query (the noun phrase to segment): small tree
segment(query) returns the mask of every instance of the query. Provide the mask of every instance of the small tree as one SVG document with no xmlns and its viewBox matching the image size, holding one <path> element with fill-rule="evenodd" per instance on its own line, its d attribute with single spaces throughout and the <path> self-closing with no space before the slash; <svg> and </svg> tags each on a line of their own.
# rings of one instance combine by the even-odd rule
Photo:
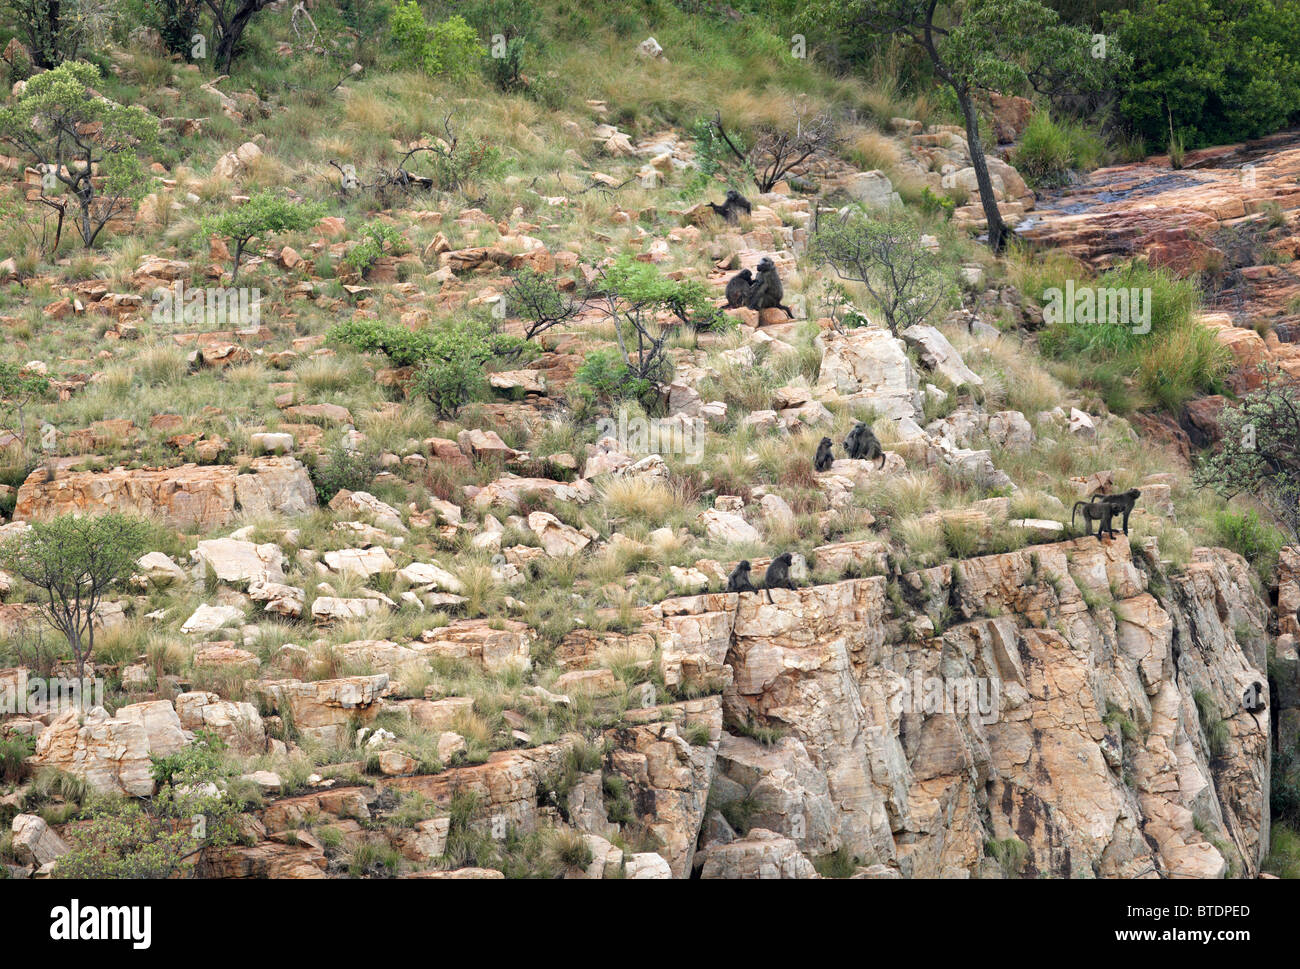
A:
<svg viewBox="0 0 1300 969">
<path fill-rule="evenodd" d="M 26 452 L 26 425 L 24 411 L 27 405 L 46 396 L 49 392 L 49 381 L 44 376 L 31 372 L 16 364 L 8 362 L 0 362 L 0 413 L 7 414 L 13 411 L 17 423 L 16 432 Z"/>
<path fill-rule="evenodd" d="M 8 15 L 6 19 L 17 26 L 36 66 L 45 69 L 53 68 L 63 61 L 76 58 L 87 35 L 87 19 L 84 15 L 82 0 L 10 0 L 0 4 L 0 11 Z"/>
<path fill-rule="evenodd" d="M 684 323 L 700 330 L 715 325 L 719 317 L 708 290 L 701 282 L 694 280 L 675 281 L 664 276 L 652 264 L 638 261 L 627 255 L 622 255 L 604 271 L 600 294 L 607 318 L 613 323 L 619 352 L 627 370 L 627 377 L 636 382 L 667 383 L 672 377 L 673 365 L 666 355 L 666 345 L 676 329 Z"/>
<path fill-rule="evenodd" d="M 760 192 L 766 193 L 796 168 L 812 159 L 835 149 L 841 141 L 835 123 L 829 115 L 806 117 L 806 108 L 797 104 L 792 109 L 792 125 L 786 128 L 764 126 L 757 133 L 752 147 L 746 151 L 742 149 L 726 131 L 719 113 L 711 124 L 717 136 L 729 151 L 752 176 Z"/>
<path fill-rule="evenodd" d="M 857 215 L 819 224 L 809 251 L 814 261 L 830 266 L 841 279 L 862 283 L 879 306 L 893 335 L 923 320 L 952 293 L 952 286 L 942 266 L 921 244 L 919 229 L 903 215 L 892 215 L 878 221 Z"/>
<path fill-rule="evenodd" d="M 348 346 L 361 352 L 383 352 L 394 366 L 415 368 L 412 390 L 429 398 L 438 417 L 448 419 L 483 390 L 489 365 L 524 351 L 527 345 L 517 338 L 496 332 L 490 324 L 477 320 L 455 322 L 442 328 L 411 331 L 400 325 L 370 320 L 351 320 L 330 329 L 328 337 L 331 342 Z"/>
<path fill-rule="evenodd" d="M 536 270 L 525 268 L 516 275 L 502 297 L 506 313 L 521 318 L 524 323 L 524 340 L 531 340 L 552 327 L 570 322 L 581 312 L 585 305 L 585 298 L 562 293 L 551 279 Z"/>
<path fill-rule="evenodd" d="M 954 92 L 963 117 L 971 159 L 988 225 L 989 247 L 1001 252 L 1007 238 L 1007 228 L 998 210 L 980 136 L 976 96 L 988 92 L 1010 93 L 1029 84 L 1031 77 L 1057 91 L 1068 85 L 1080 93 L 1098 89 L 1129 62 L 1117 43 L 1106 37 L 1100 50 L 1088 29 L 1063 24 L 1055 11 L 1035 0 L 966 0 L 957 3 L 934 0 L 813 0 L 803 13 L 810 21 L 828 26 L 839 35 L 857 37 L 863 34 L 895 37 L 916 46 L 928 57 L 935 76 Z"/>
<path fill-rule="evenodd" d="M 85 663 L 93 656 L 95 612 L 107 593 L 128 577 L 144 549 L 149 527 L 142 519 L 111 513 L 96 517 L 61 516 L 50 521 L 33 523 L 28 531 L 0 546 L 0 560 L 4 569 L 36 587 L 44 596 L 39 604 L 44 618 L 69 640 L 79 679 L 84 677 Z"/>
<path fill-rule="evenodd" d="M 77 224 L 85 247 L 90 247 L 109 220 L 120 213 L 124 203 L 139 197 L 150 180 L 137 153 L 150 151 L 158 142 L 159 122 L 140 107 L 118 105 L 91 90 L 101 80 L 98 68 L 83 62 L 68 62 L 30 79 L 17 102 L 0 110 L 0 139 L 30 154 L 42 171 L 46 196 L 61 184 L 74 197 L 78 210 Z"/>
<path fill-rule="evenodd" d="M 256 14 L 270 5 L 274 0 L 203 0 L 211 13 L 216 37 L 215 61 L 219 71 L 223 73 L 229 72 L 239 41 L 248 25 Z"/>
<path fill-rule="evenodd" d="M 393 42 L 401 53 L 405 64 L 432 76 L 447 75 L 454 79 L 468 78 L 487 52 L 481 45 L 473 28 L 459 14 L 437 24 L 429 25 L 415 0 L 397 3 L 390 17 L 390 29 Z"/>
<path fill-rule="evenodd" d="M 1238 407 L 1225 407 L 1218 418 L 1223 435 L 1220 450 L 1201 459 L 1194 471 L 1194 482 L 1200 487 L 1208 487 L 1227 499 L 1242 495 L 1253 495 L 1281 527 L 1285 528 L 1295 542 L 1300 542 L 1300 382 L 1281 371 L 1267 366 L 1261 368 L 1263 385 L 1245 396 Z"/>
<path fill-rule="evenodd" d="M 232 285 L 237 279 L 243 253 L 252 239 L 287 231 L 301 231 L 315 224 L 324 213 L 324 206 L 315 202 L 296 202 L 269 192 L 262 192 L 253 196 L 241 206 L 202 220 L 201 228 L 204 233 L 215 234 L 234 242 Z"/>
</svg>

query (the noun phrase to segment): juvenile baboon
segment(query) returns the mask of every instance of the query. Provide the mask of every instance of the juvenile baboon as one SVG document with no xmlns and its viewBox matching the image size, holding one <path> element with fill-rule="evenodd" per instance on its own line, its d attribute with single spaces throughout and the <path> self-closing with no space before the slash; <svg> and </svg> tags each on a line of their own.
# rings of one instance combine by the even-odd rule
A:
<svg viewBox="0 0 1300 969">
<path fill-rule="evenodd" d="M 764 589 L 782 588 L 794 590 L 796 587 L 789 574 L 792 563 L 792 553 L 785 552 L 773 559 L 767 568 L 764 577 Z"/>
<path fill-rule="evenodd" d="M 1122 529 L 1124 534 L 1128 536 L 1128 528 L 1129 518 L 1134 506 L 1135 502 L 1141 493 L 1138 489 L 1131 489 L 1119 494 L 1107 496 L 1103 499 L 1111 505 L 1113 515 L 1122 515 Z"/>
<path fill-rule="evenodd" d="M 750 575 L 751 563 L 747 560 L 741 560 L 728 576 L 726 589 L 727 593 L 752 592 L 758 591 L 751 581 Z"/>
<path fill-rule="evenodd" d="M 735 308 L 744 306 L 747 302 L 749 293 L 754 283 L 753 275 L 749 269 L 744 269 L 728 280 L 725 291 L 727 308 Z"/>
<path fill-rule="evenodd" d="M 1267 704 L 1264 698 L 1264 684 L 1256 680 L 1243 693 L 1243 705 L 1247 712 L 1254 714 L 1261 712 L 1267 708 Z"/>
<path fill-rule="evenodd" d="M 820 442 L 816 453 L 814 462 L 815 470 L 819 472 L 823 472 L 829 470 L 833 464 L 834 458 L 832 451 L 833 447 L 832 440 L 828 437 L 823 437 Z"/>
<path fill-rule="evenodd" d="M 871 460 L 880 457 L 879 469 L 883 469 L 886 459 L 883 449 L 871 428 L 864 422 L 858 421 L 849 433 L 844 442 L 845 450 L 850 458 Z"/>
<path fill-rule="evenodd" d="M 1085 535 L 1092 535 L 1092 522 L 1098 522 L 1097 537 L 1100 538 L 1103 530 L 1113 537 L 1115 533 L 1113 526 L 1114 507 L 1107 498 L 1103 497 L 1089 502 L 1077 501 L 1073 506 L 1071 523 L 1073 528 L 1075 524 L 1077 514 L 1081 509 L 1085 519 Z"/>
<path fill-rule="evenodd" d="M 746 306 L 751 309 L 760 311 L 767 308 L 778 308 L 784 310 L 789 318 L 793 318 L 793 312 L 781 302 L 783 298 L 783 287 L 774 263 L 769 257 L 764 257 L 758 264 L 754 283 L 750 289 Z"/>
<path fill-rule="evenodd" d="M 726 194 L 724 203 L 720 205 L 710 202 L 709 206 L 717 213 L 723 217 L 725 221 L 731 224 L 736 224 L 739 220 L 739 212 L 744 212 L 747 216 L 752 213 L 751 203 L 735 189 L 729 189 Z"/>
</svg>

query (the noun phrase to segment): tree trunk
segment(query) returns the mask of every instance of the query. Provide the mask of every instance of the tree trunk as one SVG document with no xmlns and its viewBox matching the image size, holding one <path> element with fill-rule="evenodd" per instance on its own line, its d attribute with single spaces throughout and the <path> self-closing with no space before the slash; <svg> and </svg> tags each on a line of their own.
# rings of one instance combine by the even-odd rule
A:
<svg viewBox="0 0 1300 969">
<path fill-rule="evenodd" d="M 988 225 L 989 246 L 995 253 L 1004 250 L 1008 232 L 998 209 L 979 134 L 978 117 L 975 106 L 968 91 L 957 90 L 957 95 L 964 117 L 970 155 L 977 182 L 983 209 Z"/>
<path fill-rule="evenodd" d="M 222 73 L 229 73 L 236 47 L 241 36 L 254 14 L 267 5 L 268 0 L 245 0 L 222 30 L 215 57 Z"/>
</svg>

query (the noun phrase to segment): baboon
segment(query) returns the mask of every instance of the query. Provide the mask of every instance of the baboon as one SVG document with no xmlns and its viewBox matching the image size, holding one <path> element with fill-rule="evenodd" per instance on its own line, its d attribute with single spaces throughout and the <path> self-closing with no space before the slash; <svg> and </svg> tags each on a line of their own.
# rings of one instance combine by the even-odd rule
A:
<svg viewBox="0 0 1300 969">
<path fill-rule="evenodd" d="M 724 203 L 720 205 L 710 202 L 709 206 L 717 213 L 723 217 L 725 221 L 731 224 L 736 224 L 739 220 L 738 213 L 742 211 L 747 215 L 752 214 L 752 204 L 735 189 L 729 189 L 726 193 Z"/>
<path fill-rule="evenodd" d="M 886 457 L 882 447 L 871 428 L 864 422 L 858 421 L 849 433 L 844 442 L 844 448 L 850 458 L 871 460 L 880 457 L 879 469 L 883 469 L 886 462 Z"/>
<path fill-rule="evenodd" d="M 747 560 L 741 560 L 728 576 L 726 589 L 727 593 L 752 592 L 758 591 L 751 581 L 750 575 L 751 563 Z"/>
<path fill-rule="evenodd" d="M 1128 536 L 1128 528 L 1129 518 L 1134 506 L 1135 502 L 1141 493 L 1138 489 L 1131 489 L 1119 494 L 1107 496 L 1103 499 L 1111 505 L 1113 515 L 1122 515 L 1122 529 L 1124 534 Z"/>
<path fill-rule="evenodd" d="M 1100 538 L 1103 530 L 1113 537 L 1115 533 L 1113 526 L 1114 507 L 1107 498 L 1103 497 L 1089 502 L 1079 501 L 1074 504 L 1072 511 L 1072 528 L 1075 523 L 1077 514 L 1081 509 L 1085 518 L 1085 534 L 1092 535 L 1091 525 L 1094 521 L 1098 523 L 1097 537 Z"/>
<path fill-rule="evenodd" d="M 754 282 L 750 269 L 745 269 L 728 280 L 725 291 L 727 308 L 736 308 L 744 306 Z"/>
<path fill-rule="evenodd" d="M 757 267 L 755 280 L 750 289 L 746 305 L 750 309 L 761 311 L 767 308 L 778 308 L 784 310 L 789 318 L 793 319 L 793 313 L 789 308 L 781 303 L 783 296 L 783 287 L 773 261 L 768 257 L 763 257 Z"/>
<path fill-rule="evenodd" d="M 828 437 L 823 437 L 818 446 L 814 461 L 815 470 L 819 472 L 824 472 L 830 469 L 834 461 L 832 440 Z"/>
<path fill-rule="evenodd" d="M 1261 682 L 1255 681 L 1245 691 L 1243 695 L 1243 706 L 1250 714 L 1257 714 L 1267 709 L 1267 704 L 1264 698 L 1264 686 Z"/>
<path fill-rule="evenodd" d="M 785 552 L 773 559 L 767 568 L 764 577 L 764 589 L 778 588 L 795 589 L 795 585 L 789 574 L 792 563 L 792 553 Z"/>
</svg>

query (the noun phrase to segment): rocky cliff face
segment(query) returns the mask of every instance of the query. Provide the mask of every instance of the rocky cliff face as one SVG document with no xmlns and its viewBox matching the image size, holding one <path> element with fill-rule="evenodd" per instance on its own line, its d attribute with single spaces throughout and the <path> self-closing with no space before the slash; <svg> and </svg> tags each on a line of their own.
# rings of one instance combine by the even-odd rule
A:
<svg viewBox="0 0 1300 969">
<path fill-rule="evenodd" d="M 779 878 L 812 873 L 792 856 L 814 859 L 839 850 L 857 859 L 861 876 L 994 877 L 1013 869 L 1031 877 L 1214 877 L 1257 874 L 1268 843 L 1269 716 L 1245 710 L 1242 693 L 1266 676 L 1267 606 L 1253 591 L 1244 559 L 1220 549 L 1199 549 L 1183 575 L 1166 574 L 1150 546 L 1135 558 L 1127 542 L 1087 538 L 950 564 L 891 580 L 881 575 L 785 592 L 699 596 L 662 602 L 651 627 L 664 649 L 665 678 L 704 692 L 722 682 L 723 726 L 709 806 L 693 863 L 719 878 L 753 870 Z M 742 839 L 723 818 L 729 804 L 742 805 L 753 827 Z"/>
</svg>

